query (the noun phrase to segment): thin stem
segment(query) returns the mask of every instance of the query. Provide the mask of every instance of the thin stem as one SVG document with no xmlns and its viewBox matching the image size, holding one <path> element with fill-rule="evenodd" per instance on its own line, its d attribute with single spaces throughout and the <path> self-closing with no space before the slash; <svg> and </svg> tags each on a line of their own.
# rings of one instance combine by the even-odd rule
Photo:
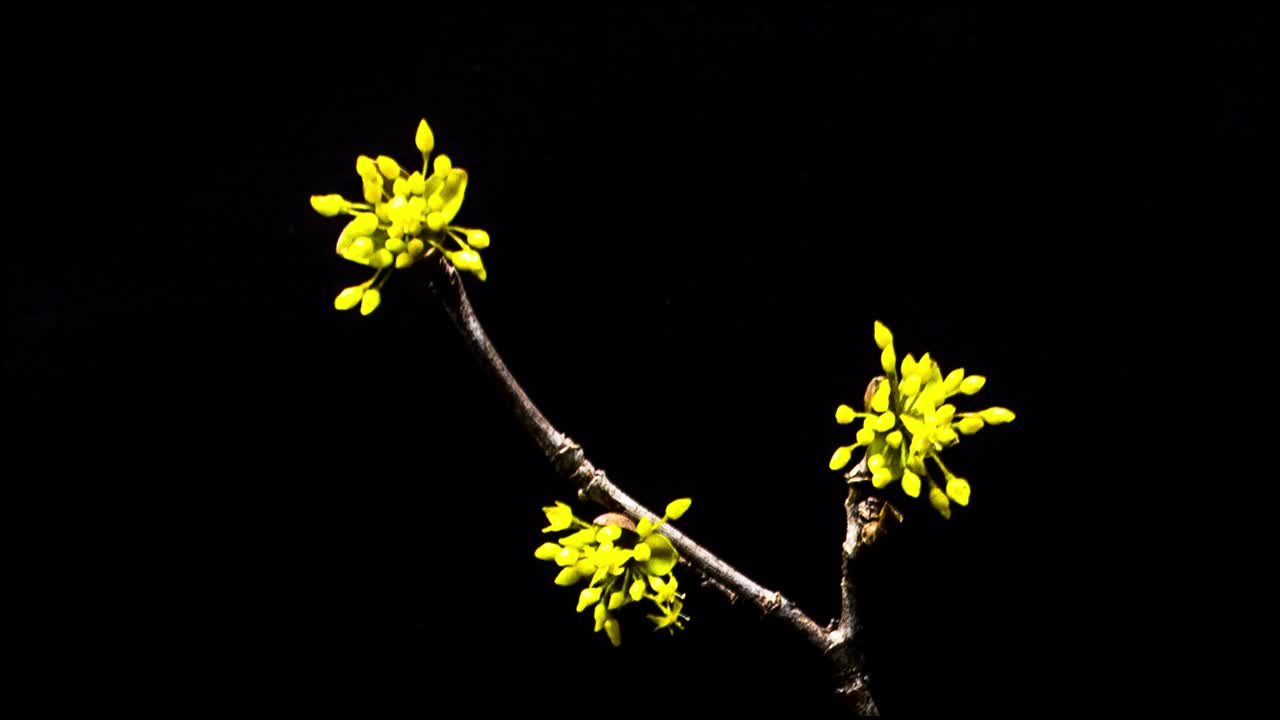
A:
<svg viewBox="0 0 1280 720">
<path fill-rule="evenodd" d="M 441 257 L 431 272 L 430 284 L 468 347 L 493 379 L 514 415 L 559 473 L 574 483 L 580 497 L 634 518 L 657 522 L 662 517 L 640 504 L 611 482 L 604 470 L 593 466 L 580 446 L 558 430 L 541 413 L 509 371 L 480 324 L 470 304 L 458 272 Z M 791 627 L 834 664 L 838 692 L 857 715 L 879 715 L 868 687 L 861 656 L 852 645 L 857 625 L 849 563 L 861 545 L 856 539 L 851 549 L 846 539 L 841 618 L 836 629 L 826 630 L 778 592 L 763 587 L 667 523 L 655 530 L 669 539 L 683 560 L 703 576 L 707 584 L 717 589 L 733 603 L 745 598 L 765 615 L 776 617 Z M 859 537 L 851 520 L 850 535 Z"/>
</svg>

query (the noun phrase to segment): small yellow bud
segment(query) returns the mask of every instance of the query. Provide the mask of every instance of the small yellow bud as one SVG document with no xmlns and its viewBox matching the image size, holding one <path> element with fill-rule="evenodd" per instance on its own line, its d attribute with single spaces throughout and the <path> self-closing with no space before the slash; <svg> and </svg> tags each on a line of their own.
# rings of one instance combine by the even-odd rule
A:
<svg viewBox="0 0 1280 720">
<path fill-rule="evenodd" d="M 888 345 L 883 348 L 881 356 L 881 365 L 884 372 L 891 376 L 896 374 L 896 369 L 895 365 L 896 361 L 895 351 L 892 345 Z"/>
<path fill-rule="evenodd" d="M 901 486 L 904 492 L 911 497 L 918 497 L 921 489 L 921 479 L 916 473 L 909 469 L 905 469 L 903 474 Z"/>
<path fill-rule="evenodd" d="M 361 300 L 361 305 L 360 310 L 361 314 L 367 316 L 377 309 L 380 303 L 380 291 L 376 289 L 369 289 L 364 294 Z"/>
<path fill-rule="evenodd" d="M 443 213 L 437 211 L 433 211 L 426 215 L 426 224 L 429 230 L 433 232 L 440 232 L 445 226 L 446 222 Z"/>
<path fill-rule="evenodd" d="M 365 286 L 361 285 L 346 288 L 339 293 L 335 299 L 334 305 L 337 310 L 343 311 L 351 309 L 361 302 L 361 298 L 365 292 Z"/>
<path fill-rule="evenodd" d="M 945 395 L 949 396 L 958 391 L 961 384 L 964 379 L 965 375 L 963 368 L 958 368 L 948 373 L 943 384 L 943 388 Z"/>
<path fill-rule="evenodd" d="M 378 219 L 376 215 L 372 213 L 364 212 L 358 214 L 347 224 L 342 232 L 346 235 L 353 237 L 369 236 L 378 228 Z"/>
<path fill-rule="evenodd" d="M 367 262 L 374 251 L 374 247 L 371 239 L 367 237 L 358 237 L 349 246 L 343 256 L 355 262 Z"/>
<path fill-rule="evenodd" d="M 415 133 L 415 144 L 419 151 L 425 155 L 431 152 L 434 148 L 434 137 L 431 129 L 425 119 L 421 119 Z"/>
<path fill-rule="evenodd" d="M 835 415 L 836 421 L 837 423 L 842 425 L 849 424 L 855 419 L 855 412 L 849 405 L 842 404 L 837 407 Z"/>
<path fill-rule="evenodd" d="M 432 165 L 433 173 L 434 174 L 443 178 L 449 174 L 452 168 L 451 159 L 446 155 L 442 154 L 435 158 Z"/>
<path fill-rule="evenodd" d="M 906 397 L 914 397 L 920 389 L 921 384 L 919 375 L 910 375 L 900 383 L 899 388 L 902 395 Z M 904 375 L 909 372 L 906 368 L 906 363 L 904 360 L 903 367 L 903 371 Z"/>
<path fill-rule="evenodd" d="M 641 518 L 636 528 L 636 532 L 643 538 L 649 535 L 655 527 L 654 523 L 647 518 Z"/>
<path fill-rule="evenodd" d="M 880 432 L 887 432 L 894 427 L 896 420 L 894 413 L 890 411 L 886 411 L 877 418 L 874 427 L 875 431 Z"/>
<path fill-rule="evenodd" d="M 384 247 L 389 251 L 393 253 L 399 253 L 405 251 L 406 243 L 399 237 L 395 237 L 391 237 L 385 242 Z"/>
<path fill-rule="evenodd" d="M 948 500 L 945 494 L 937 487 L 931 483 L 929 491 L 929 499 L 934 508 L 946 519 L 951 518 L 951 512 Z"/>
<path fill-rule="evenodd" d="M 680 498 L 670 502 L 666 507 L 666 516 L 673 520 L 677 520 L 687 512 L 691 505 L 691 498 Z"/>
<path fill-rule="evenodd" d="M 369 260 L 369 265 L 376 269 L 381 269 L 393 265 L 394 261 L 394 257 L 392 253 L 386 249 L 382 248 L 375 251 Z"/>
<path fill-rule="evenodd" d="M 888 486 L 894 479 L 894 473 L 888 468 L 882 467 L 872 473 L 872 483 L 875 488 L 882 489 Z"/>
<path fill-rule="evenodd" d="M 365 180 L 380 180 L 376 162 L 371 158 L 361 154 L 357 159 L 356 166 L 357 173 Z"/>
<path fill-rule="evenodd" d="M 943 426 L 936 431 L 935 437 L 938 442 L 944 445 L 948 445 L 954 443 L 958 438 L 955 430 L 948 426 Z"/>
<path fill-rule="evenodd" d="M 409 193 L 415 196 L 422 196 L 425 191 L 425 179 L 423 175 L 420 171 L 414 171 L 409 177 L 407 181 L 407 186 Z"/>
<path fill-rule="evenodd" d="M 347 208 L 349 204 L 341 195 L 335 194 L 329 194 L 327 195 L 314 195 L 310 197 L 311 206 L 321 215 L 327 217 L 333 217 Z"/>
<path fill-rule="evenodd" d="M 882 413 L 888 410 L 890 399 L 890 383 L 887 379 L 881 381 L 877 386 L 871 401 L 871 409 L 878 413 Z"/>
<path fill-rule="evenodd" d="M 614 618 L 608 618 L 604 624 L 605 631 L 611 643 L 615 647 L 620 646 L 621 641 L 620 626 L 619 622 Z"/>
<path fill-rule="evenodd" d="M 851 458 L 851 448 L 847 446 L 843 446 L 837 448 L 834 452 L 829 462 L 829 469 L 835 471 L 842 469 L 848 464 Z"/>
<path fill-rule="evenodd" d="M 590 587 L 581 591 L 577 605 L 577 611 L 581 612 L 590 606 L 598 602 L 602 593 L 602 588 L 598 587 Z"/>
<path fill-rule="evenodd" d="M 931 375 L 936 364 L 930 357 L 930 353 L 926 352 L 912 370 L 912 374 L 919 376 L 922 379 L 926 379 Z M 904 369 L 904 374 L 907 372 Z"/>
<path fill-rule="evenodd" d="M 874 324 L 874 334 L 875 342 L 878 348 L 883 349 L 891 344 L 893 339 L 890 330 L 884 324 L 877 320 Z"/>
<path fill-rule="evenodd" d="M 479 229 L 470 229 L 466 231 L 466 239 L 468 244 L 475 249 L 483 249 L 488 247 L 490 243 L 489 235 L 486 231 Z"/>
<path fill-rule="evenodd" d="M 604 626 L 605 621 L 610 617 L 605 607 L 598 604 L 593 612 L 594 624 L 594 632 L 600 631 Z"/>
<path fill-rule="evenodd" d="M 388 180 L 393 180 L 399 177 L 400 173 L 400 167 L 394 159 L 385 155 L 380 155 L 376 160 L 377 167 L 380 173 Z"/>
<path fill-rule="evenodd" d="M 393 183 L 393 194 L 399 196 L 406 196 L 410 194 L 408 180 L 404 177 L 397 176 Z"/>
<path fill-rule="evenodd" d="M 936 409 L 936 416 L 939 424 L 945 424 L 951 421 L 957 408 L 952 404 L 947 403 Z"/>
<path fill-rule="evenodd" d="M 367 179 L 363 182 L 362 191 L 364 200 L 369 203 L 378 203 L 382 197 L 382 184 L 381 180 L 371 180 Z"/>
<path fill-rule="evenodd" d="M 535 557 L 541 560 L 552 560 L 560 551 L 561 547 L 556 543 L 547 542 L 540 545 L 535 551 Z"/>
<path fill-rule="evenodd" d="M 901 373 L 905 376 L 911 375 L 916 369 L 917 362 L 912 354 L 908 353 L 903 358 L 901 362 Z"/>
<path fill-rule="evenodd" d="M 622 591 L 617 591 L 610 594 L 608 598 L 607 605 L 608 610 L 614 610 L 622 606 L 626 598 L 626 593 Z"/>
<path fill-rule="evenodd" d="M 885 466 L 885 457 L 881 454 L 874 454 L 869 456 L 867 463 L 867 468 L 873 472 Z"/>
<path fill-rule="evenodd" d="M 902 432 L 898 430 L 895 430 L 886 436 L 886 443 L 892 448 L 896 449 L 900 448 L 903 440 L 903 436 Z"/>
<path fill-rule="evenodd" d="M 644 543 L 640 543 L 635 546 L 633 551 L 635 559 L 640 562 L 644 562 L 650 558 L 652 551 L 649 545 Z"/>
<path fill-rule="evenodd" d="M 981 430 L 984 426 L 984 421 L 978 417 L 969 416 L 963 418 L 954 425 L 959 432 L 966 435 L 971 435 Z"/>
<path fill-rule="evenodd" d="M 974 375 L 963 378 L 959 386 L 959 391 L 964 394 L 968 395 L 972 395 L 980 391 L 985 384 L 986 378 L 980 375 Z"/>
<path fill-rule="evenodd" d="M 400 252 L 395 257 L 395 269 L 404 269 L 412 266 L 414 261 L 411 255 L 406 252 Z"/>
<path fill-rule="evenodd" d="M 459 270 L 473 272 L 482 281 L 485 279 L 486 275 L 480 256 L 475 252 L 471 250 L 464 250 L 454 252 L 446 251 L 445 255 L 452 264 Z"/>
<path fill-rule="evenodd" d="M 571 586 L 578 583 L 581 577 L 576 569 L 572 567 L 564 567 L 559 573 L 555 579 L 555 584 L 562 586 Z"/>
<path fill-rule="evenodd" d="M 416 258 L 422 255 L 425 249 L 425 245 L 421 239 L 413 238 L 407 244 L 406 251 L 411 257 Z"/>
<path fill-rule="evenodd" d="M 437 192 L 424 199 L 426 211 L 438 211 L 442 209 L 444 205 L 444 198 Z"/>
<path fill-rule="evenodd" d="M 967 506 L 970 498 L 970 488 L 969 484 L 965 479 L 956 477 L 950 477 L 947 481 L 945 494 L 961 506 Z"/>
<path fill-rule="evenodd" d="M 1015 419 L 1015 414 L 1011 411 L 1005 408 L 999 407 L 993 407 L 984 410 L 980 413 L 983 420 L 990 424 L 995 425 L 1010 422 Z"/>
<path fill-rule="evenodd" d="M 638 602 L 642 599 L 644 594 L 645 584 L 643 580 L 639 579 L 632 583 L 629 589 L 629 594 L 634 601 Z"/>
</svg>

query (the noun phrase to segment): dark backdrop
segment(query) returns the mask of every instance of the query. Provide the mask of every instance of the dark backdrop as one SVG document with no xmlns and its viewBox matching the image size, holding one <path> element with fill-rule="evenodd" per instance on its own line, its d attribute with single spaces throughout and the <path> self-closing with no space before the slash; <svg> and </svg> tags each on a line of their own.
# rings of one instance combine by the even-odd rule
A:
<svg viewBox="0 0 1280 720">
<path fill-rule="evenodd" d="M 411 135 L 420 116 L 472 179 L 459 222 L 490 230 L 489 282 L 466 281 L 481 320 L 536 403 L 622 486 L 653 507 L 687 494 L 695 503 L 680 527 L 823 622 L 837 612 L 842 485 L 825 461 L 850 435 L 831 420 L 836 403 L 855 402 L 877 365 L 871 322 L 888 322 L 899 346 L 990 377 L 976 400 L 1017 410 L 1014 425 L 984 431 L 947 454 L 975 488 L 972 505 L 944 523 L 921 502 L 901 502 L 908 519 L 870 559 L 861 582 L 870 670 L 885 713 L 1209 708 L 1248 703 L 1262 674 L 1261 572 L 1268 525 L 1262 463 L 1271 325 L 1259 284 L 1275 255 L 1262 241 L 1273 189 L 1272 16 L 1254 12 L 1146 10 L 726 13 L 696 9 L 577 15 L 441 10 L 418 4 L 396 13 L 203 11 L 75 14 L 17 26 L 33 49 L 10 48 L 16 129 L 6 264 L 6 436 L 23 637 L 24 669 L 53 702 L 312 711 L 354 705 L 368 718 L 391 704 L 417 716 L 502 712 L 692 717 L 703 711 L 837 717 L 822 663 L 786 630 L 691 587 L 688 631 L 671 638 L 624 617 L 625 645 L 613 650 L 531 553 L 542 539 L 540 506 L 572 495 L 502 408 L 417 273 L 397 273 L 372 317 L 333 311 L 332 295 L 366 275 L 331 253 L 340 224 L 310 211 L 310 193 L 358 194 L 357 153 L 414 157 Z"/>
</svg>

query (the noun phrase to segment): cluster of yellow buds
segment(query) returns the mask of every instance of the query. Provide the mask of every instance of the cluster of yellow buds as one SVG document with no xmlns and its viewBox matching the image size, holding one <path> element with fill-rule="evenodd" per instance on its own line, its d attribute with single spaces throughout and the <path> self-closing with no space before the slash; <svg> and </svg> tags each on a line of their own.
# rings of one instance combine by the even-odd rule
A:
<svg viewBox="0 0 1280 720">
<path fill-rule="evenodd" d="M 691 499 L 683 498 L 668 503 L 665 516 L 655 523 L 642 518 L 637 525 L 624 515 L 608 512 L 589 523 L 575 517 L 567 504 L 559 502 L 543 509 L 549 523 L 541 532 L 546 533 L 575 530 L 557 541 L 544 543 L 535 550 L 535 558 L 553 562 L 561 568 L 554 581 L 557 585 L 571 587 L 585 582 L 587 586 L 579 592 L 577 611 L 582 612 L 592 607 L 596 633 L 603 629 L 613 646 L 621 643 L 620 625 L 612 612 L 629 604 L 649 600 L 657 607 L 657 613 L 646 615 L 658 629 L 683 629 L 683 594 L 672 571 L 679 559 L 678 553 L 667 538 L 654 532 L 663 523 L 680 518 L 690 507 Z"/>
<path fill-rule="evenodd" d="M 961 435 L 972 435 L 987 425 L 996 425 L 1012 421 L 1016 415 L 1006 408 L 994 407 L 974 412 L 957 412 L 955 405 L 944 401 L 958 394 L 973 395 L 985 386 L 986 378 L 980 375 L 966 375 L 964 369 L 955 369 L 944 376 L 937 362 L 926 352 L 919 361 L 908 353 L 898 366 L 891 331 L 878 320 L 874 325 L 874 339 L 881 352 L 881 366 L 886 376 L 878 378 L 868 389 L 864 412 L 858 412 L 843 403 L 836 408 L 836 422 L 843 425 L 862 419 L 854 444 L 837 448 L 828 463 L 831 470 L 840 470 L 849 463 L 853 449 L 866 446 L 866 467 L 871 473 L 870 481 L 877 488 L 884 488 L 895 481 L 900 481 L 903 492 L 916 498 L 927 485 L 930 503 L 945 517 L 950 518 L 950 501 L 963 506 L 969 503 L 970 489 L 968 481 L 953 474 L 941 461 L 941 451 L 958 443 Z M 939 487 L 926 465 L 926 459 L 936 465 L 944 480 L 944 487 Z"/>
<path fill-rule="evenodd" d="M 338 310 L 347 310 L 359 305 L 362 313 L 367 315 L 377 308 L 381 300 L 380 290 L 395 269 L 405 269 L 439 251 L 456 269 L 472 272 L 483 282 L 487 273 L 477 251 L 489 246 L 489 235 L 482 230 L 451 225 L 462 204 L 467 184 L 467 172 L 452 165 L 448 155 L 431 156 L 434 146 L 434 135 L 424 118 L 415 133 L 415 143 L 422 156 L 422 169 L 409 172 L 391 157 L 384 155 L 373 158 L 363 155 L 357 157 L 356 170 L 363 182 L 363 202 L 352 202 L 336 194 L 311 196 L 311 205 L 319 214 L 329 217 L 345 214 L 354 216 L 339 235 L 336 250 L 342 258 L 373 268 L 376 273 L 367 282 L 343 289 L 333 303 Z"/>
</svg>

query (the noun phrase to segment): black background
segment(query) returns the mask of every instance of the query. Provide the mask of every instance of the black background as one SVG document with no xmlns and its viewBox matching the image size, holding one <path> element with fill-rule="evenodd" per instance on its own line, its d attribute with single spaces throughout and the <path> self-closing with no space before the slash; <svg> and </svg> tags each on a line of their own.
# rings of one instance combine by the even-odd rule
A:
<svg viewBox="0 0 1280 720">
<path fill-rule="evenodd" d="M 871 558 L 861 581 L 870 671 L 884 713 L 1246 707 L 1262 680 L 1261 573 L 1268 527 L 1259 408 L 1269 405 L 1271 322 L 1259 289 L 1275 258 L 1265 238 L 1273 181 L 1272 16 L 1260 12 L 1168 10 L 719 12 L 694 8 L 578 15 L 440 10 L 421 3 L 396 14 L 108 11 L 16 26 L 34 48 L 11 56 L 17 129 L 6 261 L 6 412 L 12 521 L 25 672 L 48 686 L 48 701 L 312 711 L 342 706 L 426 716 L 470 711 L 762 716 L 770 706 L 798 717 L 839 717 L 821 661 L 785 629 L 691 586 L 686 633 L 654 635 L 642 617 L 623 618 L 624 646 L 612 650 L 532 551 L 542 540 L 540 506 L 572 494 L 510 419 L 417 273 L 396 273 L 373 316 L 334 312 L 332 296 L 366 274 L 331 253 L 341 223 L 310 211 L 310 193 L 358 194 L 357 153 L 414 158 L 413 129 L 425 115 L 442 149 L 472 176 L 459 222 L 491 231 L 488 283 L 466 282 L 487 331 L 539 407 L 622 486 L 653 508 L 684 494 L 695 502 L 680 527 L 823 622 L 837 612 L 842 485 L 825 461 L 851 434 L 831 421 L 836 403 L 855 403 L 877 366 L 872 320 L 888 322 L 900 347 L 990 377 L 974 404 L 1014 408 L 1016 423 L 984 431 L 947 454 L 974 486 L 973 504 L 945 523 L 920 501 L 900 503 L 909 518 Z"/>
</svg>

